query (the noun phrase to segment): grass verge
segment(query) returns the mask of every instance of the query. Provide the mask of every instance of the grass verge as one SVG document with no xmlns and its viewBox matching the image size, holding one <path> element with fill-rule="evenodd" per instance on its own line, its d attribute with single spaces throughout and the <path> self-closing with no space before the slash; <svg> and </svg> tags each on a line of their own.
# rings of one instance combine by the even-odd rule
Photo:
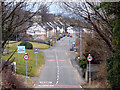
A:
<svg viewBox="0 0 120 90">
<path fill-rule="evenodd" d="M 29 56 L 29 60 L 27 60 L 27 71 L 28 76 L 37 76 L 37 72 L 40 67 L 44 64 L 44 59 L 43 52 L 41 51 L 39 51 L 38 55 L 37 53 L 37 68 L 36 65 L 36 54 L 34 54 L 34 49 L 26 49 L 26 54 L 27 52 Z M 13 57 L 14 58 L 15 56 L 15 61 L 17 64 L 17 73 L 22 75 L 26 75 L 26 61 L 24 60 L 23 59 L 23 55 L 25 54 L 17 54 L 17 53 L 16 51 Z M 32 42 L 30 43 L 32 43 L 34 48 L 38 47 L 40 49 L 38 50 L 44 50 L 50 47 L 48 46 L 50 45 L 43 44 Z M 20 42 L 16 43 L 13 43 L 9 44 L 9 50 L 11 51 L 15 50 L 17 45 L 19 45 Z M 7 60 L 11 54 L 12 53 L 8 54 L 2 55 L 2 59 L 6 59 Z"/>
</svg>

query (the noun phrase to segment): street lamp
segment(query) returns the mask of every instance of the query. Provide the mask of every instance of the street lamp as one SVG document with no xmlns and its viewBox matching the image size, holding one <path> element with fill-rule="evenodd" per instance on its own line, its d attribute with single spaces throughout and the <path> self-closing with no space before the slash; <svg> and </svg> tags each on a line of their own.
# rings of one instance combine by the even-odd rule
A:
<svg viewBox="0 0 120 90">
<path fill-rule="evenodd" d="M 82 59 L 82 30 L 80 30 L 80 59 Z"/>
</svg>

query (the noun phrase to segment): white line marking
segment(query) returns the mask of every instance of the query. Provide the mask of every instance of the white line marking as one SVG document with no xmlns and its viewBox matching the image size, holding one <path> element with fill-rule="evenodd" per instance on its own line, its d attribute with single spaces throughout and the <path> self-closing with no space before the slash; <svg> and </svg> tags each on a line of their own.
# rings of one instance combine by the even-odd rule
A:
<svg viewBox="0 0 120 90">
<path fill-rule="evenodd" d="M 46 84 L 44 83 L 48 84 L 52 84 L 52 82 L 50 81 L 41 81 L 38 83 L 42 84 Z"/>
<path fill-rule="evenodd" d="M 79 87 L 82 88 L 82 86 Z"/>
<path fill-rule="evenodd" d="M 57 74 L 56 78 L 57 76 L 56 84 L 58 84 L 59 80 L 59 67 L 58 58 L 55 50 L 56 61 L 57 65 Z"/>
<path fill-rule="evenodd" d="M 54 85 L 37 85 L 40 87 L 54 87 Z"/>
<path fill-rule="evenodd" d="M 58 81 L 55 83 L 58 84 Z"/>
</svg>

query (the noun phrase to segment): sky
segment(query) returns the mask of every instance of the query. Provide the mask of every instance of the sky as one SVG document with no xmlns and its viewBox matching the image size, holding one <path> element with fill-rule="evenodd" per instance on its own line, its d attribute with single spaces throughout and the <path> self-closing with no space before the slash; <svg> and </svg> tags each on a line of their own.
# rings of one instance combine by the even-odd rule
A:
<svg viewBox="0 0 120 90">
<path fill-rule="evenodd" d="M 52 14 L 57 13 L 62 13 L 63 11 L 59 6 L 57 3 L 53 3 L 50 7 L 49 9 L 49 13 L 54 13 Z"/>
<path fill-rule="evenodd" d="M 69 17 L 67 16 L 72 17 L 68 14 L 70 13 L 64 12 L 66 11 L 62 9 L 57 3 L 53 3 L 50 7 L 49 9 L 49 13 L 52 14 L 59 15 L 57 14 L 64 16 L 66 16 Z"/>
</svg>

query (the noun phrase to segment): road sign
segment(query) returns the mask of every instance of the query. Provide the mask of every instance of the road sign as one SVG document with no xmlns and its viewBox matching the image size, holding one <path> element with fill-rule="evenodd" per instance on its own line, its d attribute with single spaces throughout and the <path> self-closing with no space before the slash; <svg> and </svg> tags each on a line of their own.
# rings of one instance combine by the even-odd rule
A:
<svg viewBox="0 0 120 90">
<path fill-rule="evenodd" d="M 27 61 L 29 58 L 29 56 L 26 52 L 24 56 L 23 57 L 25 61 L 26 59 L 26 85 L 28 80 L 27 79 Z"/>
<path fill-rule="evenodd" d="M 29 58 L 29 56 L 30 55 L 26 54 L 23 56 L 24 60 L 28 60 Z"/>
<path fill-rule="evenodd" d="M 17 46 L 17 53 L 25 53 L 25 46 Z"/>
<path fill-rule="evenodd" d="M 52 39 L 50 39 L 50 42 L 52 42 Z"/>
<path fill-rule="evenodd" d="M 89 86 L 91 86 L 91 62 L 93 59 L 93 57 L 89 54 L 87 58 L 87 59 L 89 62 Z"/>
<path fill-rule="evenodd" d="M 34 36 L 35 41 L 38 37 L 36 36 Z"/>
<path fill-rule="evenodd" d="M 75 41 L 73 41 L 72 44 L 75 45 Z"/>
<path fill-rule="evenodd" d="M 93 57 L 89 54 L 87 58 L 87 59 L 89 62 L 93 60 Z"/>
<path fill-rule="evenodd" d="M 37 66 L 37 58 L 38 48 L 34 48 L 34 52 L 36 55 L 36 68 Z"/>
<path fill-rule="evenodd" d="M 38 52 L 38 48 L 34 48 L 34 53 L 37 54 Z"/>
</svg>

